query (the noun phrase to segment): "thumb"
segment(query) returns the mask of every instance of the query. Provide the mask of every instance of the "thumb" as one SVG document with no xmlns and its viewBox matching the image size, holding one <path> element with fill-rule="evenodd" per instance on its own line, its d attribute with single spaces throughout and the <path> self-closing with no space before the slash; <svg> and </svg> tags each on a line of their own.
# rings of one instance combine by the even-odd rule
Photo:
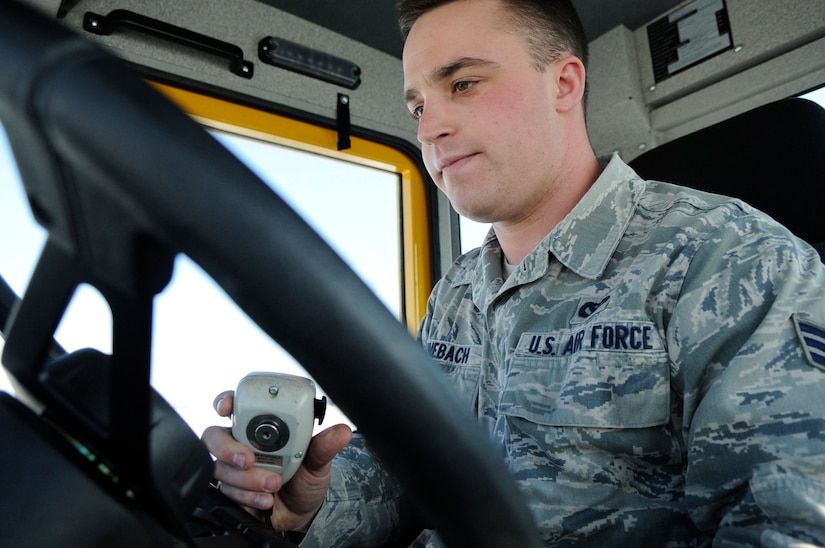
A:
<svg viewBox="0 0 825 548">
<path fill-rule="evenodd" d="M 335 455 L 343 449 L 352 439 L 352 430 L 346 425 L 342 424 L 338 424 L 327 429 L 314 436 L 308 449 L 307 457 L 303 464 L 308 471 L 314 474 L 325 473 L 328 469 L 331 462 Z"/>
</svg>

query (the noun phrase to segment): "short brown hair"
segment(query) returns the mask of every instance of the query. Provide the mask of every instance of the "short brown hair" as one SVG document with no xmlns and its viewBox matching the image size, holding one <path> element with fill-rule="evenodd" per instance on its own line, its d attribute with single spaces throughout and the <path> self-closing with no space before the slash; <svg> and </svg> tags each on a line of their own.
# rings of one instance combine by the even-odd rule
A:
<svg viewBox="0 0 825 548">
<path fill-rule="evenodd" d="M 581 21 L 570 0 L 499 0 L 503 6 L 509 10 L 510 15 L 505 24 L 525 39 L 532 59 L 537 70 L 542 71 L 550 64 L 567 54 L 571 54 L 579 58 L 586 68 L 588 61 L 588 47 Z M 405 41 L 413 25 L 421 15 L 437 7 L 458 0 L 400 0 L 398 6 L 400 30 Z"/>
</svg>

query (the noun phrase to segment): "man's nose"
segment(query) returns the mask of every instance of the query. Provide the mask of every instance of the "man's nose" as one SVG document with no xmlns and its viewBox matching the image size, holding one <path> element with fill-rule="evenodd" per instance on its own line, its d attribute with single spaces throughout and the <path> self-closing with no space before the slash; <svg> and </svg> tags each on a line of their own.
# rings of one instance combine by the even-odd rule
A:
<svg viewBox="0 0 825 548">
<path fill-rule="evenodd" d="M 449 135 L 455 131 L 454 124 L 451 120 L 447 106 L 436 101 L 430 101 L 426 105 L 418 122 L 418 127 L 417 138 L 420 143 L 425 144 L 433 144 L 441 138 L 445 136 Z"/>
</svg>

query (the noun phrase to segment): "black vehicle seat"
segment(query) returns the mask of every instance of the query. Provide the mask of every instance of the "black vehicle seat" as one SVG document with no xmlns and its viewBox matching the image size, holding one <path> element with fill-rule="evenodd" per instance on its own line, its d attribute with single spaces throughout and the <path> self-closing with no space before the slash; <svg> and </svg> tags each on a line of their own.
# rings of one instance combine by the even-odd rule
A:
<svg viewBox="0 0 825 548">
<path fill-rule="evenodd" d="M 825 222 L 822 217 L 822 205 L 825 201 L 825 109 L 807 99 L 789 98 L 765 105 L 650 150 L 629 163 L 644 179 L 654 179 L 739 198 L 770 215 L 801 238 L 814 246 L 825 260 Z"/>
</svg>

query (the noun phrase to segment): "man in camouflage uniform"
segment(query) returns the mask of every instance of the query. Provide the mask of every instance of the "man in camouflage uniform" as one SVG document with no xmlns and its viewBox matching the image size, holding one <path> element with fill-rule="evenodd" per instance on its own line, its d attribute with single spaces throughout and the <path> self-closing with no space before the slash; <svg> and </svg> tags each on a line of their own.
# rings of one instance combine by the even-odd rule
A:
<svg viewBox="0 0 825 548">
<path fill-rule="evenodd" d="M 419 137 L 427 169 L 458 211 L 494 225 L 482 247 L 461 257 L 435 286 L 419 333 L 422 342 L 495 441 L 521 489 L 548 544 L 590 546 L 641 545 L 825 545 L 825 268 L 814 250 L 767 217 L 739 201 L 640 178 L 617 157 L 597 161 L 587 143 L 583 112 L 585 52 L 568 43 L 570 33 L 555 35 L 558 51 L 544 58 L 536 52 L 535 29 L 501 0 L 408 1 L 404 61 L 407 104 L 419 124 Z M 328 459 L 345 439 L 339 430 L 313 444 L 322 481 L 310 504 L 308 480 L 275 492 L 274 526 L 308 532 L 301 546 L 379 545 L 395 537 L 403 524 L 402 491 L 359 443 L 342 450 L 328 475 Z M 232 473 L 228 493 L 254 507 L 246 492 L 261 491 Z M 415 545 L 440 545 L 437 537 L 425 531 Z M 569 3 L 557 1 L 557 17 L 572 13 Z M 549 122 L 534 120 L 545 104 L 552 113 Z"/>
</svg>

